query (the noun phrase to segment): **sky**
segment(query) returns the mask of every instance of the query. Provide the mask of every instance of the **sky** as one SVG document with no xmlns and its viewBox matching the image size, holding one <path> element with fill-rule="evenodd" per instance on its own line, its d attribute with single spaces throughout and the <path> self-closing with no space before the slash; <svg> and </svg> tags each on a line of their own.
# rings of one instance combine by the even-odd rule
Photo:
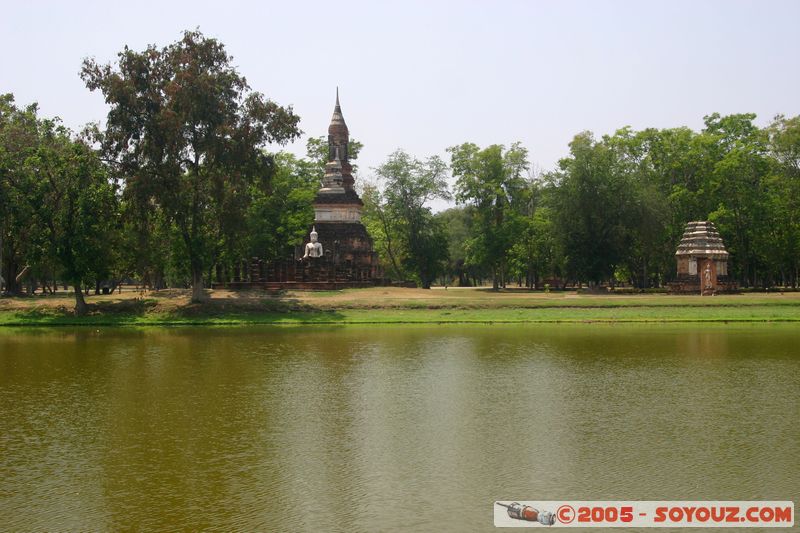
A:
<svg viewBox="0 0 800 533">
<path fill-rule="evenodd" d="M 758 125 L 767 125 L 776 114 L 800 115 L 800 1 L 506 1 L 288 2 L 201 1 L 185 2 L 2 1 L 0 22 L 0 93 L 12 92 L 19 106 L 38 101 L 41 116 L 58 116 L 74 130 L 90 122 L 102 122 L 108 110 L 100 93 L 88 91 L 79 76 L 82 58 L 92 57 L 103 63 L 113 62 L 124 46 L 141 51 L 149 44 L 164 46 L 179 39 L 183 30 L 199 28 L 206 36 L 220 39 L 251 87 L 282 105 L 290 105 L 301 118 L 302 140 L 284 148 L 303 156 L 307 136 L 326 136 L 338 85 L 344 115 L 352 136 L 365 145 L 359 158 L 359 179 L 370 179 L 373 169 L 399 147 L 419 158 L 437 155 L 447 159 L 447 147 L 470 141 L 479 145 L 523 143 L 535 171 L 553 170 L 575 134 L 589 129 L 598 137 L 626 126 L 638 129 L 686 126 L 699 130 L 707 114 L 756 113 Z"/>
</svg>

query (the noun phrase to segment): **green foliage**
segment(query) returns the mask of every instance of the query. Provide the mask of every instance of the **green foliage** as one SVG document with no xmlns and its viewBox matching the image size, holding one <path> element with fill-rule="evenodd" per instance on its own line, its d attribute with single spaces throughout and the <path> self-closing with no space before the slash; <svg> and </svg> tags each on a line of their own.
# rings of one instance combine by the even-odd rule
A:
<svg viewBox="0 0 800 533">
<path fill-rule="evenodd" d="M 151 46 L 139 53 L 126 47 L 119 53 L 116 65 L 101 65 L 90 59 L 84 61 L 81 75 L 89 89 L 101 91 L 110 107 L 104 132 L 97 134 L 104 152 L 124 177 L 126 201 L 143 203 L 139 210 L 154 208 L 160 213 L 157 219 L 175 227 L 182 243 L 191 274 L 195 300 L 202 298 L 203 273 L 217 255 L 239 249 L 247 228 L 246 215 L 253 187 L 267 188 L 274 169 L 272 159 L 261 150 L 267 143 L 284 143 L 299 136 L 298 119 L 291 109 L 282 107 L 251 90 L 244 79 L 236 70 L 222 43 L 204 36 L 198 31 L 186 31 L 180 40 L 161 49 Z"/>
<path fill-rule="evenodd" d="M 492 273 L 494 289 L 505 284 L 507 256 L 520 233 L 522 224 L 520 214 L 525 204 L 524 190 L 528 187 L 523 173 L 528 170 L 527 151 L 519 143 L 515 143 L 507 150 L 501 145 L 492 145 L 482 150 L 472 142 L 450 147 L 452 173 L 456 178 L 456 202 L 472 205 L 475 219 L 473 236 L 466 243 L 467 263 L 488 268 Z"/>
<path fill-rule="evenodd" d="M 705 118 L 706 127 L 703 134 L 715 140 L 713 153 L 716 162 L 708 182 L 711 193 L 718 202 L 715 210 L 709 213 L 709 218 L 715 222 L 722 233 L 727 236 L 726 242 L 729 252 L 738 259 L 732 269 L 744 284 L 748 284 L 754 281 L 755 270 L 763 269 L 765 264 L 760 236 L 766 234 L 770 225 L 776 221 L 772 220 L 763 185 L 763 180 L 769 172 L 769 164 L 766 154 L 766 136 L 752 122 L 756 115 L 749 114 L 720 117 L 717 113 Z"/>
<path fill-rule="evenodd" d="M 329 159 L 329 148 L 327 138 L 322 136 L 317 137 L 310 137 L 307 141 L 306 147 L 307 153 L 307 159 L 314 165 L 317 172 L 320 176 L 324 175 L 325 166 Z M 353 161 L 357 160 L 359 154 L 364 145 L 351 137 L 348 143 L 348 158 L 351 163 L 352 170 L 355 174 L 357 170 L 357 165 L 353 164 Z"/>
<path fill-rule="evenodd" d="M 173 257 L 174 251 L 179 245 L 172 234 L 173 226 L 166 222 L 163 212 L 155 208 L 154 204 L 142 199 L 133 198 L 128 194 L 123 194 L 121 205 L 122 232 L 120 237 L 119 262 L 120 277 L 132 277 L 140 279 L 143 285 L 158 289 L 166 287 L 168 279 L 178 281 L 179 286 L 183 286 L 189 278 L 184 268 L 179 269 L 185 273 L 180 276 L 180 280 L 175 280 L 176 276 L 168 274 L 168 266 L 174 263 Z"/>
<path fill-rule="evenodd" d="M 281 152 L 275 155 L 275 171 L 268 190 L 264 190 L 258 187 L 251 187 L 252 202 L 248 209 L 247 216 L 249 247 L 249 256 L 261 257 L 268 260 L 289 257 L 294 245 L 300 244 L 314 218 L 312 203 L 320 182 L 316 163 L 296 158 L 292 154 Z"/>
<path fill-rule="evenodd" d="M 730 274 L 744 286 L 758 284 L 797 283 L 797 263 L 796 200 L 792 201 L 791 175 L 796 166 L 797 140 L 793 136 L 792 123 L 780 117 L 765 131 L 753 125 L 753 114 L 723 116 L 713 114 L 705 117 L 706 128 L 699 134 L 685 128 L 633 132 L 626 128 L 595 142 L 589 134 L 577 137 L 571 146 L 572 156 L 562 161 L 558 186 L 560 231 L 570 273 L 578 279 L 595 283 L 613 279 L 629 281 L 641 287 L 656 286 L 674 277 L 674 251 L 687 221 L 709 219 L 715 222 L 731 255 Z"/>
<path fill-rule="evenodd" d="M 382 194 L 375 188 L 367 191 L 366 216 L 375 220 L 374 226 L 381 236 L 380 241 L 386 251 L 395 274 L 400 276 L 404 271 L 413 273 L 423 288 L 430 288 L 432 282 L 444 269 L 448 254 L 448 243 L 444 226 L 434 217 L 427 203 L 437 198 L 446 199 L 450 198 L 446 180 L 447 166 L 440 158 L 433 156 L 423 161 L 410 156 L 400 149 L 389 156 L 387 161 L 374 170 L 385 186 Z"/>
<path fill-rule="evenodd" d="M 485 276 L 478 266 L 466 264 L 466 244 L 472 232 L 472 222 L 474 218 L 471 212 L 473 208 L 469 206 L 459 206 L 435 213 L 435 219 L 442 225 L 447 237 L 448 253 L 449 261 L 446 269 L 447 283 L 452 284 L 451 278 L 456 279 L 457 286 L 472 286 L 476 280 Z"/>
<path fill-rule="evenodd" d="M 0 270 L 7 292 L 18 293 L 20 288 L 15 278 L 31 259 L 35 257 L 41 260 L 44 250 L 33 240 L 37 233 L 35 228 L 27 222 L 33 217 L 32 208 L 25 198 L 21 184 L 22 177 L 30 172 L 25 168 L 27 159 L 35 156 L 40 142 L 36 104 L 19 110 L 14 104 L 13 94 L 0 95 L 0 255 L 2 259 Z"/>
<path fill-rule="evenodd" d="M 406 253 L 390 214 L 387 209 L 380 189 L 375 183 L 365 183 L 362 187 L 361 198 L 364 204 L 362 212 L 362 221 L 373 240 L 374 249 L 377 253 L 383 270 L 391 278 L 397 280 L 406 280 L 413 274 L 408 273 L 402 263 L 402 257 Z"/>
<path fill-rule="evenodd" d="M 571 157 L 560 160 L 561 173 L 557 196 L 558 222 L 564 240 L 568 273 L 575 278 L 597 283 L 610 278 L 618 264 L 622 261 L 628 241 L 628 216 L 630 212 L 632 196 L 631 185 L 627 175 L 621 171 L 621 163 L 608 143 L 595 141 L 590 133 L 585 132 L 576 136 L 570 144 Z"/>
<path fill-rule="evenodd" d="M 58 265 L 61 278 L 75 286 L 77 313 L 82 314 L 85 310 L 82 292 L 84 284 L 107 278 L 113 266 L 113 258 L 110 252 L 115 246 L 118 233 L 117 222 L 117 199 L 106 169 L 88 145 L 77 139 L 57 120 L 39 119 L 35 104 L 23 109 L 16 108 L 10 95 L 0 98 L 0 191 L 0 207 L 3 211 L 4 241 L 13 243 L 7 250 L 14 256 L 11 260 L 48 269 Z"/>
<path fill-rule="evenodd" d="M 787 279 L 796 279 L 800 268 L 800 116 L 789 119 L 779 115 L 767 129 L 769 154 L 771 158 L 771 167 L 770 174 L 765 181 L 768 198 L 767 202 L 771 209 L 773 225 L 769 229 L 770 239 L 768 243 L 767 258 L 771 259 L 767 264 L 772 267 L 772 275 L 776 281 L 784 284 Z"/>
</svg>

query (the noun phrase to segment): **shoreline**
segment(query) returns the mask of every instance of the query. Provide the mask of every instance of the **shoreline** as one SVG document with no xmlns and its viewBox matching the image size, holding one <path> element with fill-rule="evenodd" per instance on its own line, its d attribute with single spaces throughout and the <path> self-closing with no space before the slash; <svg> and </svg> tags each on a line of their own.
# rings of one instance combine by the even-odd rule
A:
<svg viewBox="0 0 800 533">
<path fill-rule="evenodd" d="M 175 289 L 143 294 L 135 291 L 116 295 L 88 297 L 90 312 L 84 316 L 75 316 L 72 311 L 73 302 L 68 294 L 0 299 L 0 327 L 53 326 L 236 326 L 241 325 L 446 324 L 635 323 L 665 324 L 676 323 L 777 323 L 800 322 L 800 293 L 732 295 L 711 297 L 656 295 L 583 295 L 575 293 L 534 293 L 516 290 L 494 292 L 477 289 L 456 291 L 388 288 L 370 288 L 308 293 L 296 291 L 275 295 L 259 292 L 209 291 L 208 300 L 202 304 L 190 303 L 188 291 Z"/>
<path fill-rule="evenodd" d="M 10 322 L 0 324 L 0 329 L 84 327 L 160 327 L 164 328 L 179 327 L 229 327 L 252 326 L 274 326 L 289 327 L 314 325 L 323 326 L 369 326 L 386 325 L 395 326 L 418 325 L 523 325 L 560 324 L 609 325 L 618 324 L 622 325 L 645 324 L 651 325 L 688 324 L 788 324 L 800 322 L 800 319 L 713 319 L 709 320 L 675 319 L 611 320 L 591 319 L 531 320 L 521 321 L 499 320 L 465 320 L 443 321 L 410 320 L 386 322 L 374 321 L 263 321 L 194 321 L 108 322 L 103 321 L 91 322 Z"/>
</svg>

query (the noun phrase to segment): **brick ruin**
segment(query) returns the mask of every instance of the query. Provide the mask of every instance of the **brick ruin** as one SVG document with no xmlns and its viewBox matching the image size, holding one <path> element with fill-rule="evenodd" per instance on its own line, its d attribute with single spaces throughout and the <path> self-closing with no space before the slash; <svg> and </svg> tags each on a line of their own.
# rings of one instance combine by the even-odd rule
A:
<svg viewBox="0 0 800 533">
<path fill-rule="evenodd" d="M 670 293 L 712 295 L 722 292 L 731 292 L 737 289 L 737 283 L 728 277 L 728 259 L 729 255 L 720 236 L 713 223 L 709 221 L 695 221 L 687 223 L 681 241 L 675 254 L 677 263 L 677 279 L 669 284 Z"/>
<path fill-rule="evenodd" d="M 306 289 L 330 289 L 379 285 L 383 283 L 383 273 L 379 265 L 378 256 L 373 247 L 373 241 L 361 221 L 363 203 L 354 188 L 354 180 L 349 159 L 349 131 L 343 117 L 337 88 L 336 102 L 331 122 L 328 129 L 328 159 L 322 184 L 313 203 L 315 219 L 302 244 L 296 247 L 293 257 L 267 262 L 255 257 L 251 259 L 247 268 L 242 270 L 242 275 L 234 275 L 234 282 L 213 284 L 230 288 L 261 287 L 271 289 L 293 288 Z M 312 232 L 314 241 L 319 245 L 312 244 Z"/>
</svg>

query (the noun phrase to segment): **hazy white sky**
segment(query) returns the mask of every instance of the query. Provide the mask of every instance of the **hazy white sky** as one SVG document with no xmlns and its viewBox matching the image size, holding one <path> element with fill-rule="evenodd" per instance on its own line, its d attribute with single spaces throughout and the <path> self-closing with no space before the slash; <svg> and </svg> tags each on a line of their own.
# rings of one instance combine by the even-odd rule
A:
<svg viewBox="0 0 800 533">
<path fill-rule="evenodd" d="M 178 39 L 182 30 L 196 28 L 222 41 L 251 86 L 282 105 L 293 105 L 306 135 L 325 136 L 338 84 L 345 118 L 353 136 L 365 144 L 359 163 L 363 176 L 399 146 L 420 157 L 436 154 L 446 157 L 445 148 L 468 140 L 482 145 L 520 141 L 530 150 L 532 163 L 548 171 L 567 153 L 567 144 L 578 131 L 590 130 L 601 136 L 628 124 L 634 128 L 688 126 L 699 130 L 704 114 L 755 112 L 761 125 L 778 113 L 800 115 L 800 1 L 523 1 L 439 2 L 430 0 L 393 2 L 203 2 L 80 2 L 4 1 L 0 23 L 0 92 L 14 92 L 19 105 L 37 101 L 44 116 L 57 115 L 75 130 L 87 122 L 102 121 L 107 111 L 101 94 L 88 92 L 78 75 L 82 58 L 92 56 L 103 62 L 112 61 L 125 44 L 140 51 L 150 42 L 162 46 Z M 305 144 L 303 140 L 288 148 L 302 155 Z"/>
</svg>

